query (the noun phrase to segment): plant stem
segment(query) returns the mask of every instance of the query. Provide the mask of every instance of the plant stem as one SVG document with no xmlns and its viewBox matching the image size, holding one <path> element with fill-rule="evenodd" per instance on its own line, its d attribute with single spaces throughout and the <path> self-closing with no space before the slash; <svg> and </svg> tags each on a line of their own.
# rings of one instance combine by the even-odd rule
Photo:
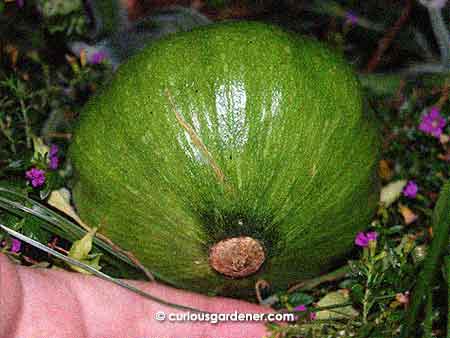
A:
<svg viewBox="0 0 450 338">
<path fill-rule="evenodd" d="M 27 109 L 23 100 L 24 99 L 20 99 L 20 103 L 21 109 L 22 114 L 25 125 L 26 139 L 26 145 L 29 150 L 31 147 L 31 130 L 28 116 L 27 111 Z"/>
<path fill-rule="evenodd" d="M 367 324 L 367 319 L 370 308 L 368 305 L 370 294 L 370 290 L 366 282 L 366 288 L 363 300 L 363 324 Z"/>
<path fill-rule="evenodd" d="M 433 338 L 432 334 L 433 314 L 432 299 L 432 295 L 431 288 L 428 292 L 427 301 L 425 311 L 424 332 L 424 338 Z"/>
<path fill-rule="evenodd" d="M 384 53 L 388 48 L 391 44 L 395 37 L 409 17 L 412 7 L 411 1 L 408 0 L 400 16 L 395 23 L 391 28 L 379 42 L 377 49 L 371 58 L 368 64 L 366 69 L 366 73 L 370 73 L 374 71 L 378 65 L 381 58 Z"/>
<path fill-rule="evenodd" d="M 297 290 L 311 290 L 317 286 L 325 282 L 335 281 L 344 278 L 351 270 L 347 265 L 336 270 L 324 275 L 311 279 L 301 282 L 291 287 L 288 291 L 289 294 Z"/>
</svg>

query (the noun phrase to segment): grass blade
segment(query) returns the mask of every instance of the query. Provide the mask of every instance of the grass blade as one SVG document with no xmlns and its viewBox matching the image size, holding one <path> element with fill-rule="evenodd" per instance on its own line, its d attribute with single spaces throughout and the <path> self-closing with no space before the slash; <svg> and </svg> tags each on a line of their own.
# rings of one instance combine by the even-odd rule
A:
<svg viewBox="0 0 450 338">
<path fill-rule="evenodd" d="M 417 283 L 413 295 L 410 309 L 407 315 L 406 323 L 402 331 L 401 337 L 406 338 L 415 337 L 417 333 L 417 318 L 423 306 L 429 297 L 428 292 L 432 287 L 436 274 L 441 264 L 442 259 L 448 244 L 449 239 L 450 221 L 450 180 L 442 188 L 440 195 L 433 214 L 433 240 L 430 246 L 429 252 L 426 256 L 422 270 L 419 274 Z"/>
</svg>

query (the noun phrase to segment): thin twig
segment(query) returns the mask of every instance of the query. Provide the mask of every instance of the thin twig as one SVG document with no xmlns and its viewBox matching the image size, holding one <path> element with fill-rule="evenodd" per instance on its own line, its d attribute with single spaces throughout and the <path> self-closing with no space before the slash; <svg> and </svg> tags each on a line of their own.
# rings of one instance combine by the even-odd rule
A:
<svg viewBox="0 0 450 338">
<path fill-rule="evenodd" d="M 378 65 L 383 55 L 388 48 L 391 44 L 393 40 L 403 25 L 407 20 L 410 14 L 412 6 L 410 0 L 407 0 L 405 5 L 400 16 L 395 23 L 391 28 L 379 42 L 378 47 L 376 51 L 371 58 L 367 66 L 366 72 L 370 73 L 374 71 Z"/>
<path fill-rule="evenodd" d="M 310 290 L 321 284 L 325 282 L 329 282 L 338 280 L 344 278 L 350 271 L 350 266 L 343 266 L 343 267 L 324 275 L 309 280 L 303 281 L 289 288 L 287 292 L 291 293 L 297 290 Z"/>
<path fill-rule="evenodd" d="M 398 109 L 400 108 L 404 101 L 403 91 L 405 87 L 406 83 L 405 79 L 400 79 L 398 88 L 392 100 L 391 101 L 394 106 Z"/>
<path fill-rule="evenodd" d="M 305 282 L 300 282 L 291 287 L 287 290 L 287 293 L 291 293 L 297 290 L 302 289 L 305 284 Z"/>
<path fill-rule="evenodd" d="M 141 269 L 150 281 L 155 281 L 155 277 L 152 274 L 134 255 L 134 254 L 121 248 L 110 240 L 109 238 L 102 234 L 96 232 L 96 236 L 108 244 L 115 250 L 123 254 L 129 258 L 135 265 Z"/>
<path fill-rule="evenodd" d="M 29 150 L 31 147 L 31 129 L 27 111 L 27 109 L 23 100 L 21 99 L 20 98 L 20 103 L 22 115 L 25 124 L 26 140 L 26 145 Z"/>
<path fill-rule="evenodd" d="M 256 283 L 255 282 L 255 287 L 256 297 L 260 305 L 262 305 L 264 304 L 264 300 L 261 295 L 261 289 L 263 288 L 267 288 L 271 285 L 268 282 L 262 279 L 258 279 Z"/>
<path fill-rule="evenodd" d="M 441 95 L 438 101 L 435 105 L 436 106 L 440 109 L 441 109 L 444 104 L 448 101 L 449 97 L 449 93 L 450 85 L 449 80 L 447 80 L 443 88 L 442 87 Z"/>
<path fill-rule="evenodd" d="M 55 132 L 51 132 L 47 134 L 46 137 L 59 138 L 70 140 L 72 137 L 72 133 L 65 133 Z"/>
</svg>

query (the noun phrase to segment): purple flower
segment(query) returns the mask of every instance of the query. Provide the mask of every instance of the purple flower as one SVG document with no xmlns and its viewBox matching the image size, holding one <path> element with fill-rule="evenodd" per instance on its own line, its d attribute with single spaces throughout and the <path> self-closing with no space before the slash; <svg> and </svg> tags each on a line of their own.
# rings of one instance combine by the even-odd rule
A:
<svg viewBox="0 0 450 338">
<path fill-rule="evenodd" d="M 366 235 L 362 232 L 359 232 L 356 237 L 355 240 L 355 244 L 361 247 L 367 247 L 368 245 L 368 239 Z"/>
<path fill-rule="evenodd" d="M 42 170 L 36 168 L 32 168 L 26 172 L 26 178 L 30 181 L 32 186 L 35 187 L 35 188 L 43 185 L 45 181 L 45 172 Z"/>
<path fill-rule="evenodd" d="M 306 306 L 303 304 L 297 306 L 292 310 L 296 311 L 300 311 L 303 312 L 307 310 Z"/>
<path fill-rule="evenodd" d="M 378 236 L 377 232 L 369 232 L 366 234 L 362 232 L 359 232 L 356 237 L 355 240 L 355 244 L 358 246 L 362 247 L 366 247 L 368 246 L 370 241 L 376 241 Z"/>
<path fill-rule="evenodd" d="M 418 188 L 417 184 L 413 181 L 409 181 L 403 190 L 403 195 L 406 197 L 411 198 L 415 198 L 417 194 L 418 190 Z"/>
<path fill-rule="evenodd" d="M 96 51 L 91 54 L 89 58 L 89 63 L 94 64 L 99 64 L 103 62 L 106 58 L 106 53 L 102 51 Z"/>
<path fill-rule="evenodd" d="M 10 250 L 12 252 L 16 253 L 20 251 L 21 247 L 21 241 L 17 239 L 13 238 L 12 240 L 12 244 Z"/>
<path fill-rule="evenodd" d="M 378 233 L 374 231 L 372 232 L 368 232 L 366 235 L 368 240 L 371 241 L 376 241 L 378 236 Z"/>
<path fill-rule="evenodd" d="M 57 154 L 59 150 L 58 146 L 54 144 L 52 144 L 50 148 L 49 154 L 51 155 L 49 156 L 53 156 L 57 155 Z"/>
<path fill-rule="evenodd" d="M 53 170 L 57 169 L 59 164 L 59 159 L 57 155 L 59 149 L 57 148 L 59 147 L 53 144 L 50 149 L 49 154 L 49 168 Z"/>
<path fill-rule="evenodd" d="M 418 129 L 427 134 L 429 134 L 437 138 L 443 133 L 443 129 L 446 125 L 446 121 L 440 114 L 439 107 L 432 107 L 429 112 L 429 113 L 423 116 L 421 122 Z"/>
<path fill-rule="evenodd" d="M 357 15 L 350 11 L 347 11 L 345 15 L 346 21 L 348 23 L 353 24 L 357 24 L 358 20 L 358 19 Z"/>
<path fill-rule="evenodd" d="M 24 5 L 24 0 L 16 0 L 16 3 L 17 7 L 22 8 Z"/>
<path fill-rule="evenodd" d="M 310 315 L 310 320 L 315 320 L 317 315 L 316 316 L 316 312 L 311 312 Z"/>
<path fill-rule="evenodd" d="M 56 156 L 52 156 L 54 157 L 50 157 L 49 164 L 49 168 L 53 170 L 57 169 L 59 164 L 59 158 Z"/>
</svg>

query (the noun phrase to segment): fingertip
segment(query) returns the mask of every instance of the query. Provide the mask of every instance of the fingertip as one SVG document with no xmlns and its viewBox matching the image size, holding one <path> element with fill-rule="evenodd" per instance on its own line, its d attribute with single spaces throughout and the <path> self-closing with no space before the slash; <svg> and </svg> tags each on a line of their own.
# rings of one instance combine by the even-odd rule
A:
<svg viewBox="0 0 450 338">
<path fill-rule="evenodd" d="M 23 303 L 23 296 L 22 283 L 16 265 L 12 264 L 6 255 L 0 253 L 0 318 L 3 318 L 0 322 L 0 331 L 7 337 L 12 337 L 17 329 L 22 311 Z"/>
</svg>

